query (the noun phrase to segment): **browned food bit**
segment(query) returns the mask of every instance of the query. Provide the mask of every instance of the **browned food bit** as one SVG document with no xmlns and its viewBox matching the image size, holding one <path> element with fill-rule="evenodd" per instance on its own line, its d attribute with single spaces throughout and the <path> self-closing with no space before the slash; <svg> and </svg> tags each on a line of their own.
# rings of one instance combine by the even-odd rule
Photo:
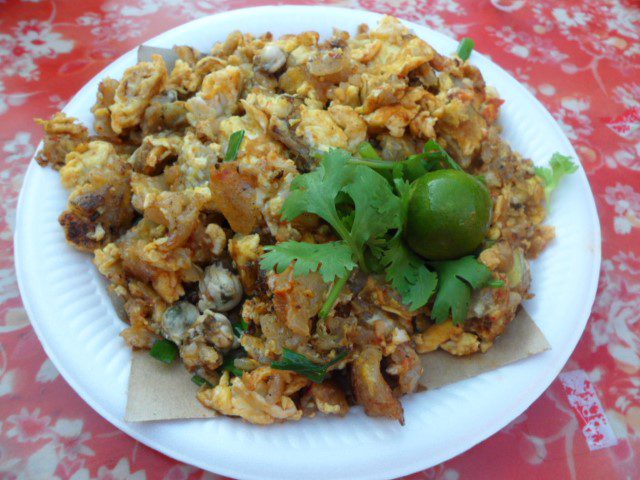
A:
<svg viewBox="0 0 640 480">
<path fill-rule="evenodd" d="M 118 137 L 111 127 L 111 113 L 109 109 L 114 103 L 116 92 L 119 83 L 116 79 L 106 78 L 100 82 L 95 104 L 92 106 L 91 110 L 94 116 L 94 129 L 98 136 L 107 139 L 114 141 L 118 141 Z"/>
<path fill-rule="evenodd" d="M 159 174 L 170 161 L 175 159 L 179 155 L 182 145 L 182 138 L 177 135 L 149 135 L 144 138 L 141 145 L 137 148 L 129 158 L 129 162 L 136 172 L 151 176 Z"/>
<path fill-rule="evenodd" d="M 417 388 L 419 379 L 424 371 L 419 357 L 408 341 L 398 346 L 390 356 L 390 363 L 385 371 L 390 375 L 398 377 L 398 385 L 399 393 L 402 395 L 415 392 Z"/>
<path fill-rule="evenodd" d="M 359 352 L 352 364 L 352 383 L 357 403 L 363 406 L 367 415 L 375 417 L 383 417 L 395 419 L 404 425 L 404 415 L 403 408 L 382 375 L 381 370 L 382 351 L 373 345 L 367 345 Z"/>
<path fill-rule="evenodd" d="M 316 383 L 311 384 L 301 400 L 302 405 L 306 415 L 313 415 L 317 411 L 323 414 L 345 416 L 349 410 L 349 406 L 344 392 L 336 383 L 330 380 L 327 380 L 320 384 Z"/>
<path fill-rule="evenodd" d="M 273 294 L 273 304 L 278 318 L 283 322 L 296 334 L 308 337 L 311 332 L 311 320 L 320 310 L 324 301 L 324 297 L 329 288 L 319 273 L 312 273 L 294 278 L 293 272 L 290 268 L 279 274 L 273 274 L 269 280 Z"/>
<path fill-rule="evenodd" d="M 260 243 L 260 238 L 258 234 L 246 235 L 242 235 L 238 234 L 229 241 L 229 253 L 235 264 L 238 269 L 243 288 L 247 295 L 252 295 L 256 293 L 258 279 L 261 274 L 259 264 L 259 260 L 262 250 Z"/>
<path fill-rule="evenodd" d="M 65 231 L 67 240 L 81 250 L 90 251 L 105 245 L 120 235 L 130 226 L 135 215 L 131 203 L 131 189 L 129 184 L 130 168 L 122 157 L 118 155 L 110 143 L 95 141 L 88 144 L 84 152 L 75 151 L 68 155 L 66 164 L 60 171 L 63 185 L 71 190 L 67 210 L 61 214 L 59 220 Z"/>
<path fill-rule="evenodd" d="M 58 171 L 65 163 L 66 155 L 89 140 L 87 128 L 80 124 L 75 118 L 68 117 L 63 112 L 54 114 L 49 120 L 36 119 L 36 122 L 43 126 L 45 133 L 44 144 L 42 149 L 36 157 L 36 161 L 42 166 L 52 165 L 50 166 Z"/>
<path fill-rule="evenodd" d="M 235 232 L 243 234 L 251 234 L 261 224 L 261 216 L 256 203 L 256 194 L 254 178 L 240 172 L 237 162 L 228 162 L 215 165 L 211 168 L 211 190 L 212 200 L 215 206 L 225 217 L 231 227 Z"/>
</svg>

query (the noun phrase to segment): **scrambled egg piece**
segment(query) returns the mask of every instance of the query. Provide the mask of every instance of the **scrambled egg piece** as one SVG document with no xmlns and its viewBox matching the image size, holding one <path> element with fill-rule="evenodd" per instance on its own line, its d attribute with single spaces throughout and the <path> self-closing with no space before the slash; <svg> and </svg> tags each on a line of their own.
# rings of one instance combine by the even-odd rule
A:
<svg viewBox="0 0 640 480">
<path fill-rule="evenodd" d="M 139 124 L 152 98 L 164 88 L 167 80 L 167 70 L 163 59 L 158 55 L 154 55 L 151 62 L 143 62 L 126 70 L 122 79 L 119 83 L 115 93 L 113 104 L 108 107 L 111 113 L 111 127 L 114 133 L 118 134 L 122 133 L 124 129 L 133 127 Z"/>
<path fill-rule="evenodd" d="M 291 396 L 309 384 L 309 380 L 302 376 L 288 371 L 275 370 L 269 367 L 260 367 L 240 377 L 230 378 L 228 371 L 223 374 L 219 384 L 212 388 L 201 390 L 198 394 L 198 398 L 203 405 L 230 416 L 238 416 L 252 423 L 264 425 L 271 424 L 278 421 L 293 420 L 299 420 L 302 416 L 302 410 L 298 409 Z"/>
</svg>

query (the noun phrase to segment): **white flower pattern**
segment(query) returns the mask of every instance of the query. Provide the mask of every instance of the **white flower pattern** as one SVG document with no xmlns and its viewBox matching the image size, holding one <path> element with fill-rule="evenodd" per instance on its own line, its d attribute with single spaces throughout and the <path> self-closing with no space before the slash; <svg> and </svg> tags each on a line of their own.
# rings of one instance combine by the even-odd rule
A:
<svg viewBox="0 0 640 480">
<path fill-rule="evenodd" d="M 0 34 L 0 75 L 13 76 L 17 75 L 28 80 L 39 80 L 40 72 L 35 61 L 43 57 L 55 58 L 60 54 L 70 53 L 73 48 L 74 42 L 65 38 L 59 33 L 53 30 L 51 22 L 32 19 L 20 21 L 11 30 L 11 35 Z"/>
</svg>

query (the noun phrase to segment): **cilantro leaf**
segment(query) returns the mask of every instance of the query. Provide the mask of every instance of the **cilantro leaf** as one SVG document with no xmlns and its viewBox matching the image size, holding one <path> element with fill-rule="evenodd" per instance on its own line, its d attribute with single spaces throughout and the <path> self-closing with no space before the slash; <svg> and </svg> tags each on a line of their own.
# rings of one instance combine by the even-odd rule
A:
<svg viewBox="0 0 640 480">
<path fill-rule="evenodd" d="M 386 268 L 386 278 L 395 290 L 401 295 L 403 302 L 409 306 L 411 310 L 415 310 L 425 305 L 434 293 L 438 281 L 435 273 L 427 269 L 423 260 L 407 248 L 400 237 L 396 236 L 389 242 L 388 249 L 383 253 L 382 262 Z"/>
<path fill-rule="evenodd" d="M 353 223 L 351 227 L 350 235 L 355 248 L 361 250 L 366 242 L 373 238 L 377 238 L 391 229 L 396 229 L 400 227 L 401 200 L 393 192 L 388 182 L 380 175 L 370 168 L 358 166 L 353 168 L 355 169 L 353 182 L 346 186 L 344 190 L 351 198 L 355 204 Z"/>
<path fill-rule="evenodd" d="M 289 196 L 283 204 L 282 215 L 283 220 L 292 220 L 304 213 L 314 213 L 329 223 L 341 239 L 348 245 L 361 268 L 367 269 L 364 252 L 366 242 L 400 226 L 400 200 L 393 192 L 387 180 L 370 168 L 360 165 L 352 165 L 347 162 L 352 158 L 349 152 L 339 149 L 332 149 L 322 155 L 322 160 L 315 171 L 296 177 L 292 183 Z M 344 207 L 345 195 L 353 202 L 353 213 L 348 215 L 341 214 L 339 207 Z"/>
<path fill-rule="evenodd" d="M 552 156 L 550 162 L 550 167 L 535 167 L 536 175 L 541 178 L 545 186 L 545 193 L 547 205 L 549 205 L 551 193 L 556 189 L 561 179 L 566 175 L 573 173 L 578 169 L 578 165 L 572 162 L 571 157 L 556 152 Z"/>
<path fill-rule="evenodd" d="M 352 181 L 356 167 L 347 164 L 347 160 L 352 156 L 348 152 L 338 149 L 332 149 L 324 155 L 317 169 L 309 173 L 300 175 L 293 180 L 290 187 L 290 193 L 283 205 L 281 214 L 283 219 L 289 221 L 293 220 L 304 213 L 313 213 L 321 217 L 331 225 L 341 237 L 348 233 L 341 220 L 335 204 L 339 193 Z"/>
<path fill-rule="evenodd" d="M 474 289 L 482 287 L 492 280 L 492 272 L 472 256 L 467 256 L 459 259 L 432 263 L 433 268 L 437 271 L 439 278 L 438 287 L 434 304 L 432 310 L 432 317 L 436 323 L 443 323 L 451 316 L 454 325 L 460 325 L 466 318 L 473 288 Z"/>
<path fill-rule="evenodd" d="M 358 153 L 363 159 L 367 160 L 382 161 L 379 155 L 371 144 L 371 143 L 365 141 L 359 144 L 358 149 Z"/>
<path fill-rule="evenodd" d="M 441 145 L 434 140 L 429 140 L 425 145 L 423 149 L 424 153 L 428 154 L 427 158 L 429 159 L 441 161 L 450 168 L 453 169 L 462 171 L 462 169 L 444 149 Z"/>
<path fill-rule="evenodd" d="M 343 352 L 330 361 L 324 364 L 317 364 L 310 361 L 306 356 L 283 347 L 282 360 L 272 362 L 270 367 L 280 370 L 287 370 L 296 372 L 308 378 L 315 383 L 322 383 L 328 373 L 328 368 L 344 359 L 347 355 L 347 352 Z"/>
<path fill-rule="evenodd" d="M 294 276 L 298 276 L 317 271 L 321 274 L 326 283 L 333 282 L 336 277 L 344 277 L 357 266 L 352 257 L 351 248 L 343 241 L 338 241 L 319 244 L 292 241 L 288 241 L 264 248 L 265 252 L 260 261 L 260 265 L 263 270 L 275 270 L 279 273 L 283 272 L 293 261 Z"/>
</svg>

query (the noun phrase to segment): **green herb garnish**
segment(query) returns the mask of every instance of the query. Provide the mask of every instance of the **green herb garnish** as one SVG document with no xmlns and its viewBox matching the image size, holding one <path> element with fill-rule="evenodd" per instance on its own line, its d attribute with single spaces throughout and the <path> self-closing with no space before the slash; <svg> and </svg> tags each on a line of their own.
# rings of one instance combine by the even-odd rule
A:
<svg viewBox="0 0 640 480">
<path fill-rule="evenodd" d="M 248 328 L 249 325 L 242 319 L 238 320 L 240 321 L 234 322 L 232 324 L 232 328 L 234 333 L 236 337 L 240 338 L 243 334 L 247 332 Z"/>
<path fill-rule="evenodd" d="M 236 160 L 245 132 L 244 130 L 239 130 L 232 133 L 229 139 L 228 145 L 224 160 L 225 162 L 232 161 Z"/>
<path fill-rule="evenodd" d="M 382 160 L 371 144 L 368 142 L 361 143 L 358 149 L 359 158 L 353 157 L 348 160 L 349 165 L 358 165 L 368 167 L 376 171 L 389 181 L 391 181 L 399 176 L 409 181 L 415 180 L 427 172 L 443 168 L 450 168 L 458 170 L 463 170 L 444 149 L 434 140 L 430 140 L 424 144 L 423 153 L 411 155 L 402 161 L 394 161 Z"/>
<path fill-rule="evenodd" d="M 358 152 L 361 157 L 366 160 L 375 160 L 379 161 L 382 160 L 372 145 L 368 142 L 362 142 L 358 147 Z"/>
<path fill-rule="evenodd" d="M 463 38 L 460 43 L 458 47 L 457 52 L 458 57 L 464 61 L 468 60 L 475 46 L 475 42 L 470 38 Z"/>
<path fill-rule="evenodd" d="M 292 371 L 300 374 L 306 377 L 315 383 L 322 383 L 327 375 L 329 367 L 341 361 L 347 356 L 347 352 L 343 352 L 330 361 L 324 364 L 318 364 L 311 362 L 308 358 L 303 355 L 288 349 L 283 348 L 282 360 L 272 362 L 271 367 L 275 369 Z"/>
<path fill-rule="evenodd" d="M 424 260 L 410 250 L 399 237 L 394 237 L 389 243 L 382 256 L 381 260 L 386 269 L 386 278 L 395 290 L 401 295 L 403 302 L 409 306 L 411 310 L 415 310 L 425 305 L 434 293 L 438 282 L 437 275 L 426 267 Z"/>
<path fill-rule="evenodd" d="M 153 345 L 149 352 L 150 355 L 163 363 L 170 364 L 178 357 L 179 353 L 179 349 L 177 345 L 171 341 L 166 339 L 158 339 Z"/>
<path fill-rule="evenodd" d="M 535 167 L 536 175 L 541 178 L 544 184 L 547 207 L 549 207 L 551 194 L 557 187 L 561 179 L 566 175 L 573 173 L 578 169 L 578 165 L 572 162 L 571 157 L 556 152 L 552 156 L 550 162 L 550 167 Z"/>
<path fill-rule="evenodd" d="M 465 320 L 471 298 L 472 290 L 486 285 L 492 278 L 492 272 L 484 265 L 472 256 L 468 256 L 455 260 L 432 262 L 431 266 L 437 271 L 439 278 L 435 300 L 431 314 L 436 323 L 443 323 L 451 316 L 454 325 L 459 325 Z"/>
<path fill-rule="evenodd" d="M 213 386 L 209 381 L 202 377 L 196 374 L 191 377 L 191 381 L 195 384 L 199 386 L 202 386 L 206 384 L 209 388 Z"/>
<path fill-rule="evenodd" d="M 315 171 L 296 177 L 281 212 L 284 220 L 290 221 L 305 213 L 316 214 L 329 223 L 340 240 L 323 244 L 314 244 L 290 241 L 266 247 L 260 263 L 262 269 L 280 273 L 291 265 L 296 276 L 319 272 L 325 282 L 333 284 L 318 315 L 326 318 L 356 266 L 366 273 L 382 273 L 410 309 L 415 310 L 426 305 L 435 293 L 436 317 L 443 322 L 451 311 L 457 324 L 466 318 L 472 288 L 480 288 L 492 279 L 491 272 L 473 257 L 465 257 L 459 260 L 431 263 L 414 253 L 405 243 L 403 235 L 407 220 L 407 208 L 411 191 L 409 182 L 429 171 L 441 168 L 462 169 L 437 142 L 431 141 L 426 144 L 422 153 L 401 162 L 382 161 L 371 145 L 367 143 L 360 146 L 358 159 L 342 149 L 334 149 L 322 154 L 320 164 Z"/>
<path fill-rule="evenodd" d="M 305 213 L 314 213 L 329 223 L 341 240 L 321 245 L 315 245 L 296 242 L 285 242 L 269 248 L 261 263 L 263 269 L 277 268 L 280 272 L 295 260 L 294 270 L 301 274 L 318 271 L 326 281 L 334 281 L 339 285 L 345 285 L 349 273 L 358 265 L 366 273 L 369 269 L 365 259 L 368 248 L 368 242 L 400 227 L 400 200 L 394 193 L 388 181 L 372 169 L 362 165 L 349 164 L 351 153 L 338 149 L 332 149 L 324 154 L 318 167 L 315 171 L 296 177 L 292 183 L 290 193 L 283 205 L 281 218 L 290 221 Z M 327 300 L 336 299 L 339 293 L 334 291 Z M 332 305 L 325 305 L 321 311 L 328 312 Z"/>
<path fill-rule="evenodd" d="M 240 369 L 235 366 L 234 362 L 237 357 L 233 356 L 225 356 L 223 363 L 221 367 L 223 371 L 228 371 L 235 376 L 241 377 L 244 372 Z"/>
<path fill-rule="evenodd" d="M 353 261 L 351 248 L 343 241 L 338 241 L 321 244 L 315 244 L 292 241 L 286 241 L 273 246 L 264 247 L 265 252 L 260 261 L 261 267 L 265 270 L 274 270 L 278 273 L 282 273 L 293 262 L 294 275 L 299 276 L 318 271 L 326 283 L 332 283 L 336 277 L 343 278 L 358 265 Z"/>
<path fill-rule="evenodd" d="M 443 148 L 440 144 L 433 140 L 429 140 L 424 147 L 424 151 L 428 156 L 429 160 L 435 160 L 444 162 L 448 168 L 462 171 L 463 170 Z"/>
</svg>

